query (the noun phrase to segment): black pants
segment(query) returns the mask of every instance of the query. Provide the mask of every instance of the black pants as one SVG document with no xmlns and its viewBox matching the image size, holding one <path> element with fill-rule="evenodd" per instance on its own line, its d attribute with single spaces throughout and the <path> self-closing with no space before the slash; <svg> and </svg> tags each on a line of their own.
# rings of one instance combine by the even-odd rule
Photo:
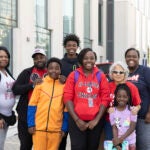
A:
<svg viewBox="0 0 150 150">
<path fill-rule="evenodd" d="M 66 135 L 62 140 L 59 147 L 59 150 L 66 150 L 67 138 L 68 132 Z"/>
<path fill-rule="evenodd" d="M 101 132 L 102 132 L 104 120 L 102 118 L 97 125 L 93 130 L 88 129 L 85 131 L 80 131 L 73 119 L 70 116 L 69 118 L 69 132 L 71 140 L 71 150 L 97 150 L 99 145 Z"/>
<path fill-rule="evenodd" d="M 18 120 L 18 134 L 20 142 L 20 150 L 31 150 L 32 148 L 32 135 L 28 133 L 28 130 L 27 123 L 21 120 Z"/>
</svg>

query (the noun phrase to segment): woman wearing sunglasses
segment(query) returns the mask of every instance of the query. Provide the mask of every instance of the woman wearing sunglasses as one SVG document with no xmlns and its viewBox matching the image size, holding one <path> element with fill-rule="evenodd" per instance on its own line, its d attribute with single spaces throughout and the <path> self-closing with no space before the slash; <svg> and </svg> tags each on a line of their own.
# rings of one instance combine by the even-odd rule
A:
<svg viewBox="0 0 150 150">
<path fill-rule="evenodd" d="M 119 84 L 126 83 L 126 84 L 129 88 L 131 92 L 132 100 L 132 112 L 133 114 L 137 114 L 140 108 L 140 105 L 141 101 L 137 87 L 133 84 L 131 82 L 127 81 L 128 74 L 129 72 L 127 66 L 121 62 L 117 62 L 113 64 L 112 64 L 109 70 L 110 70 L 109 73 L 110 77 L 112 81 L 109 82 L 110 91 L 111 93 L 110 95 L 111 99 L 110 108 L 113 107 L 114 97 L 114 92 L 116 88 L 117 85 Z M 109 119 L 109 115 L 107 113 L 106 118 L 106 120 L 104 128 L 105 132 L 105 140 L 112 140 L 113 136 L 112 134 L 112 130 Z M 109 109 L 109 112 L 113 111 L 113 109 Z"/>
</svg>

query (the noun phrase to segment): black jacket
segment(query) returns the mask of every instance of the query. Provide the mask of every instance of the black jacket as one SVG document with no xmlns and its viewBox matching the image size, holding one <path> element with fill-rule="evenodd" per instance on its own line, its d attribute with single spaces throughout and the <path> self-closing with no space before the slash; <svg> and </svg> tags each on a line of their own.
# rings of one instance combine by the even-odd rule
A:
<svg viewBox="0 0 150 150">
<path fill-rule="evenodd" d="M 62 75 L 66 76 L 67 78 L 69 74 L 77 68 L 79 67 L 78 62 L 78 58 L 74 58 L 74 59 L 67 58 L 67 52 L 64 56 L 64 59 L 63 57 L 61 61 L 62 65 L 62 70 L 61 68 L 62 72 Z"/>
<path fill-rule="evenodd" d="M 28 92 L 33 89 L 33 84 L 29 82 L 30 80 L 30 76 L 32 72 L 32 69 L 35 67 L 31 67 L 29 68 L 28 68 L 22 71 L 18 77 L 12 88 L 12 90 L 15 95 L 20 95 L 19 101 L 16 109 L 18 114 L 18 119 L 22 121 L 27 122 L 27 115 L 28 99 Z"/>
</svg>

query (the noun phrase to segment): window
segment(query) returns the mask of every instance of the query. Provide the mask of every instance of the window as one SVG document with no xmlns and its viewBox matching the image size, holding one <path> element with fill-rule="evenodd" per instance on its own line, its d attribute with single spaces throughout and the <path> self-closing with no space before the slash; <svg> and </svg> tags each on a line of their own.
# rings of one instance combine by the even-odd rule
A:
<svg viewBox="0 0 150 150">
<path fill-rule="evenodd" d="M 38 47 L 39 49 L 39 47 L 44 49 L 48 51 L 46 51 L 48 58 L 50 58 L 51 54 L 49 50 L 51 49 L 50 45 L 51 45 L 50 39 L 51 41 L 50 31 L 42 28 L 35 28 L 37 29 L 36 32 L 36 47 Z"/>
<path fill-rule="evenodd" d="M 17 4 L 16 0 L 1 0 L 0 3 L 0 24 L 3 24 L 9 26 L 17 26 L 17 14 L 16 16 L 17 12 L 16 14 L 17 11 L 16 6 L 17 6 L 16 2 Z"/>
<path fill-rule="evenodd" d="M 102 0 L 99 0 L 98 13 L 98 41 L 99 45 L 102 45 Z"/>
<path fill-rule="evenodd" d="M 1 0 L 0 3 L 0 45 L 6 46 L 10 53 L 11 56 L 12 54 L 12 33 L 13 35 L 12 31 L 13 27 L 16 27 L 17 25 L 17 0 Z M 12 67 L 12 60 L 11 58 L 10 67 L 11 69 Z"/>
<path fill-rule="evenodd" d="M 92 43 L 90 39 L 90 0 L 84 0 L 84 47 L 90 47 L 91 48 L 92 47 Z"/>
<path fill-rule="evenodd" d="M 36 0 L 36 26 L 46 28 L 47 26 L 47 1 L 45 0 Z"/>
<path fill-rule="evenodd" d="M 36 47 L 39 47 L 45 49 L 48 57 L 52 56 L 51 55 L 51 38 L 50 34 L 51 34 L 50 30 L 48 30 L 47 25 L 48 27 L 47 23 L 48 25 L 47 11 L 48 1 L 46 0 L 35 0 L 36 4 L 35 2 L 36 17 L 35 15 L 36 29 Z"/>
<path fill-rule="evenodd" d="M 66 34 L 73 33 L 74 33 L 74 0 L 63 0 L 63 27 L 64 37 Z"/>
</svg>

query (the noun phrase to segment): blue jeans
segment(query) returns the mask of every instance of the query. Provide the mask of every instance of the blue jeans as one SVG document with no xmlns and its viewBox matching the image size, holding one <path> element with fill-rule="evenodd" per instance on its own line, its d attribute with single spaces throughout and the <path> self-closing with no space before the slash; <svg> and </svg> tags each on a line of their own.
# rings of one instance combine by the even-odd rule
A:
<svg viewBox="0 0 150 150">
<path fill-rule="evenodd" d="M 144 119 L 139 119 L 137 120 L 136 131 L 136 141 L 137 139 L 136 144 L 136 150 L 150 150 L 150 123 L 148 124 L 149 123 L 145 123 Z"/>
<path fill-rule="evenodd" d="M 106 140 L 112 140 L 113 136 L 112 130 L 112 126 L 111 126 L 110 122 L 109 122 L 105 120 L 104 125 L 105 141 Z"/>
</svg>

